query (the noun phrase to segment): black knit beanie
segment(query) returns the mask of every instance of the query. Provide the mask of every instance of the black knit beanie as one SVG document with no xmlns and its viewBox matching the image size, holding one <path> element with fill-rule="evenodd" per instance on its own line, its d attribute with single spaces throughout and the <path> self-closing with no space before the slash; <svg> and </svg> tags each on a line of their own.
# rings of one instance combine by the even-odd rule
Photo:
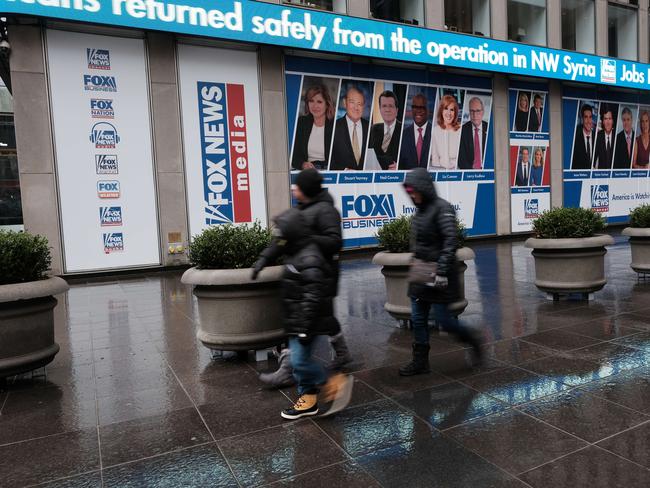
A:
<svg viewBox="0 0 650 488">
<path fill-rule="evenodd" d="M 295 183 L 306 197 L 312 198 L 319 194 L 322 190 L 321 183 L 322 185 L 322 176 L 316 169 L 310 168 L 301 171 L 296 178 Z"/>
</svg>

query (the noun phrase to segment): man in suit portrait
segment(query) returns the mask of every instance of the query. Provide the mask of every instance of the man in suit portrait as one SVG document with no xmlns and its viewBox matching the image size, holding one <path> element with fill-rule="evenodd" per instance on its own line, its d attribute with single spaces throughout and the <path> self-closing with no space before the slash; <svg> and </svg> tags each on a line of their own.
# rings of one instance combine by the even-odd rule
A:
<svg viewBox="0 0 650 488">
<path fill-rule="evenodd" d="M 413 96 L 411 108 L 413 123 L 408 126 L 404 130 L 399 161 L 399 170 L 406 170 L 418 167 L 427 167 L 428 163 L 429 150 L 431 141 L 431 126 L 428 122 L 429 111 L 428 110 L 428 100 L 424 94 L 420 93 Z"/>
<path fill-rule="evenodd" d="M 487 135 L 487 122 L 483 120 L 484 114 L 484 104 L 480 97 L 472 97 L 469 102 L 470 120 L 462 125 L 458 159 L 458 169 L 482 169 L 485 146 Z"/>
<path fill-rule="evenodd" d="M 614 133 L 614 112 L 612 106 L 603 104 L 601 107 L 601 116 L 602 130 L 599 131 L 596 138 L 595 150 L 593 164 L 593 169 L 611 169 L 613 157 L 615 140 Z"/>
<path fill-rule="evenodd" d="M 577 125 L 574 138 L 573 154 L 572 159 L 572 169 L 590 169 L 594 145 L 593 109 L 590 104 L 583 104 L 580 109 L 580 124 Z"/>
<path fill-rule="evenodd" d="M 363 169 L 369 125 L 369 120 L 362 118 L 365 105 L 365 97 L 361 90 L 350 86 L 344 98 L 344 106 L 346 110 L 346 115 L 338 119 L 335 124 L 334 140 L 329 170 L 359 170 Z"/>
<path fill-rule="evenodd" d="M 530 110 L 529 115 L 528 132 L 539 132 L 542 130 L 543 110 L 543 97 L 539 94 L 535 94 L 533 98 L 533 105 Z"/>
<path fill-rule="evenodd" d="M 515 178 L 515 186 L 529 186 L 529 180 L 531 169 L 531 164 L 529 158 L 529 149 L 526 147 L 521 147 L 519 154 L 519 160 L 517 164 Z"/>
<path fill-rule="evenodd" d="M 397 167 L 397 158 L 399 150 L 399 144 L 402 125 L 397 119 L 398 111 L 398 100 L 396 95 L 392 91 L 386 90 L 379 95 L 379 110 L 383 122 L 374 124 L 371 129 L 369 147 L 373 149 L 380 165 L 383 170 L 395 170 Z"/>
<path fill-rule="evenodd" d="M 619 169 L 625 168 L 629 169 L 631 165 L 632 156 L 635 132 L 633 129 L 633 118 L 632 111 L 627 107 L 623 107 L 621 114 L 621 118 L 623 129 L 617 134 L 616 138 L 613 167 Z"/>
</svg>

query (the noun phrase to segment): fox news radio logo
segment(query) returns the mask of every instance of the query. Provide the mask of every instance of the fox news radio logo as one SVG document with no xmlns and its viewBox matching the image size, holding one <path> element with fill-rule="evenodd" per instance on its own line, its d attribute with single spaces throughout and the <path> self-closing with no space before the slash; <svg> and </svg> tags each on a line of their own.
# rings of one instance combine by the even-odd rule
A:
<svg viewBox="0 0 650 488">
<path fill-rule="evenodd" d="M 539 203 L 538 199 L 524 199 L 524 215 L 526 219 L 533 219 L 539 217 Z"/>
<path fill-rule="evenodd" d="M 84 89 L 86 91 L 117 92 L 116 80 L 114 76 L 105 76 L 85 74 L 83 75 Z"/>
<path fill-rule="evenodd" d="M 108 50 L 102 49 L 95 49 L 87 48 L 87 61 L 89 69 L 110 70 L 111 66 L 110 59 L 110 54 Z"/>
<path fill-rule="evenodd" d="M 113 105 L 113 99 L 94 99 L 90 99 L 91 118 L 109 119 L 113 119 L 115 115 Z"/>
<path fill-rule="evenodd" d="M 119 143 L 120 139 L 114 126 L 107 122 L 98 122 L 93 127 L 89 138 L 92 143 L 94 143 L 97 149 L 109 149 L 116 148 L 117 143 Z"/>
<path fill-rule="evenodd" d="M 342 223 L 344 229 L 369 228 L 374 228 L 381 227 L 396 218 L 396 213 L 394 199 L 392 194 L 377 194 L 379 195 L 342 196 Z"/>
<path fill-rule="evenodd" d="M 96 174 L 118 174 L 119 171 L 118 166 L 118 160 L 117 155 L 104 155 L 96 154 L 95 157 L 96 170 Z"/>
<path fill-rule="evenodd" d="M 120 198 L 120 185 L 119 181 L 111 180 L 103 180 L 97 182 L 97 189 L 98 197 L 103 199 L 114 198 Z"/>
<path fill-rule="evenodd" d="M 122 226 L 122 208 L 119 206 L 113 206 L 111 207 L 100 207 L 99 211 L 100 217 L 100 224 L 102 227 L 113 226 Z"/>
<path fill-rule="evenodd" d="M 609 185 L 591 185 L 591 206 L 594 211 L 601 212 L 609 212 Z"/>
<path fill-rule="evenodd" d="M 124 240 L 123 233 L 104 233 L 103 235 L 104 253 L 109 254 L 115 252 L 120 252 L 124 250 Z"/>
</svg>

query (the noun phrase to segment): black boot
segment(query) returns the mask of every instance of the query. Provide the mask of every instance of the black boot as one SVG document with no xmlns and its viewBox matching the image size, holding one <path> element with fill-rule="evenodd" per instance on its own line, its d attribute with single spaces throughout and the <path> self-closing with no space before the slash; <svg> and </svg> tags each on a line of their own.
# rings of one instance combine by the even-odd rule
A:
<svg viewBox="0 0 650 488">
<path fill-rule="evenodd" d="M 399 374 L 402 376 L 410 376 L 418 374 L 430 373 L 429 359 L 428 356 L 430 348 L 428 344 L 421 344 L 413 343 L 413 358 L 411 362 L 399 369 Z"/>
</svg>

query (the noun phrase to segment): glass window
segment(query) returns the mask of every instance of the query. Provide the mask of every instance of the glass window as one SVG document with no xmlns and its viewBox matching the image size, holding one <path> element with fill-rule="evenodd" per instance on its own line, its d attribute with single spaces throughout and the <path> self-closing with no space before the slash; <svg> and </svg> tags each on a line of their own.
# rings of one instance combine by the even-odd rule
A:
<svg viewBox="0 0 650 488">
<path fill-rule="evenodd" d="M 507 8 L 508 22 L 508 37 L 510 40 L 532 44 L 542 45 L 546 45 L 546 0 L 508 0 Z"/>
<path fill-rule="evenodd" d="M 561 5 L 561 19 L 562 49 L 573 50 L 588 53 L 595 53 L 595 4 L 594 0 L 562 0 Z"/>
<path fill-rule="evenodd" d="M 346 0 L 283 0 L 282 3 L 295 6 L 306 7 L 329 11 L 346 14 L 347 12 Z"/>
<path fill-rule="evenodd" d="M 424 0 L 370 0 L 370 4 L 371 16 L 376 19 L 386 20 L 416 25 L 424 25 Z"/>
<path fill-rule="evenodd" d="M 489 0 L 445 0 L 444 8 L 445 22 L 445 27 L 447 30 L 486 36 L 490 36 L 490 9 Z"/>
<path fill-rule="evenodd" d="M 613 4 L 608 4 L 608 52 L 609 56 L 627 59 L 636 60 L 638 55 L 637 50 L 638 37 L 637 32 L 637 9 Z"/>
<path fill-rule="evenodd" d="M 16 147 L 12 97 L 4 84 L 0 79 L 0 111 L 5 112 L 0 114 L 0 228 L 8 228 L 21 231 L 23 222 Z"/>
</svg>

